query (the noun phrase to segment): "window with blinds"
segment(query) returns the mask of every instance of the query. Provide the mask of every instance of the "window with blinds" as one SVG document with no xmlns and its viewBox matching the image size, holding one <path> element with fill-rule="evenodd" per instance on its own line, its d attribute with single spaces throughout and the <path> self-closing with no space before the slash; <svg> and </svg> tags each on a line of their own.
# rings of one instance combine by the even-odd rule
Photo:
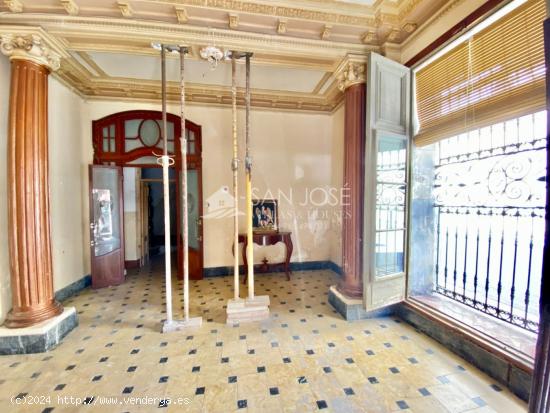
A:
<svg viewBox="0 0 550 413">
<path fill-rule="evenodd" d="M 546 15 L 544 0 L 530 0 L 463 42 L 416 73 L 416 107 L 419 126 L 419 130 L 414 139 L 417 146 L 427 145 L 460 133 L 531 113 L 545 108 L 545 71 L 543 29 L 543 21 Z"/>
</svg>

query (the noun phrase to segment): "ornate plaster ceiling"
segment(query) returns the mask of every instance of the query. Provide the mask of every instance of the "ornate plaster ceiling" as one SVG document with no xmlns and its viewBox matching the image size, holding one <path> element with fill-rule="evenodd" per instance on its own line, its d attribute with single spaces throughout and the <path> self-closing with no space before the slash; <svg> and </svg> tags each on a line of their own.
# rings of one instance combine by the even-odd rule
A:
<svg viewBox="0 0 550 413">
<path fill-rule="evenodd" d="M 87 98 L 138 99 L 159 99 L 159 54 L 150 47 L 152 41 L 188 45 L 190 50 L 187 77 L 189 102 L 224 104 L 230 102 L 230 65 L 223 64 L 213 73 L 199 57 L 200 48 L 211 43 L 222 48 L 253 52 L 252 102 L 254 106 L 300 110 L 333 111 L 341 99 L 336 79 L 345 59 L 365 57 L 369 50 L 385 53 L 398 52 L 401 43 L 444 4 L 447 0 L 141 0 L 4 0 L 0 8 L 0 33 L 37 32 L 63 54 L 61 69 L 54 75 Z M 177 98 L 177 63 L 169 60 L 169 97 Z"/>
</svg>

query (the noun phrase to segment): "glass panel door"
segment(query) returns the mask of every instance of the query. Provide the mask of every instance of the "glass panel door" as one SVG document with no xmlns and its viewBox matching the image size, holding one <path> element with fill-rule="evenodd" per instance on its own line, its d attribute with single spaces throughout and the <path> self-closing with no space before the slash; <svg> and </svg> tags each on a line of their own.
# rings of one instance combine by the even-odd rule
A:
<svg viewBox="0 0 550 413">
<path fill-rule="evenodd" d="M 121 243 L 120 224 L 120 219 L 119 180 L 118 169 L 102 168 L 93 168 L 93 176 L 92 201 L 93 207 L 92 212 L 93 246 L 94 256 L 102 256 L 120 248 Z"/>
<path fill-rule="evenodd" d="M 375 259 L 375 277 L 381 277 L 404 272 L 405 214 L 406 186 L 406 154 L 407 142 L 405 137 L 385 134 L 377 138 L 376 167 L 376 225 L 375 230 L 376 234 Z"/>
<path fill-rule="evenodd" d="M 122 217 L 122 168 L 116 166 L 90 165 L 89 171 L 90 183 L 90 239 L 92 287 L 98 288 L 121 284 L 124 280 L 124 251 Z"/>
</svg>

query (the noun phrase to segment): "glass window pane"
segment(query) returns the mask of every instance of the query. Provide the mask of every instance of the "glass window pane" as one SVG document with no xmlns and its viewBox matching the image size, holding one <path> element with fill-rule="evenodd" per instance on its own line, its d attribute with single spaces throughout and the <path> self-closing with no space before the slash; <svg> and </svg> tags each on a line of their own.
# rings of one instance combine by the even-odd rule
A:
<svg viewBox="0 0 550 413">
<path fill-rule="evenodd" d="M 121 244 L 120 237 L 120 227 L 119 182 L 118 171 L 115 169 L 97 167 L 93 169 L 93 187 L 92 191 L 93 203 L 93 219 L 94 255 L 99 256 L 107 254 L 119 248 Z"/>
<path fill-rule="evenodd" d="M 404 270 L 403 253 L 404 249 L 406 184 L 406 140 L 398 136 L 383 136 L 378 139 L 377 166 L 376 203 L 375 221 L 376 227 L 375 264 L 375 273 L 377 277 L 381 277 L 405 271 Z"/>
<path fill-rule="evenodd" d="M 198 172 L 197 170 L 188 170 L 187 174 L 188 178 L 187 183 L 188 187 L 188 208 L 189 230 L 189 248 L 199 249 L 199 227 L 200 223 L 199 208 L 199 195 Z"/>
<path fill-rule="evenodd" d="M 161 138 L 161 130 L 159 127 L 158 123 L 153 120 L 149 119 L 142 122 L 139 129 L 140 138 L 144 145 L 150 147 L 155 146 Z"/>
<path fill-rule="evenodd" d="M 139 148 L 143 146 L 140 140 L 138 139 L 125 139 L 125 152 L 129 152 L 135 149 Z"/>
<path fill-rule="evenodd" d="M 102 148 L 103 148 L 103 152 L 109 152 L 109 139 L 108 137 L 104 137 L 103 139 L 103 143 Z"/>
<path fill-rule="evenodd" d="M 125 138 L 134 138 L 138 136 L 138 132 L 139 126 L 142 120 L 143 119 L 132 119 L 130 120 L 126 120 L 124 124 L 125 128 Z"/>
<path fill-rule="evenodd" d="M 377 167 L 377 181 L 381 182 L 396 183 L 405 183 L 406 141 L 400 138 L 388 137 L 381 137 L 378 142 Z"/>
</svg>

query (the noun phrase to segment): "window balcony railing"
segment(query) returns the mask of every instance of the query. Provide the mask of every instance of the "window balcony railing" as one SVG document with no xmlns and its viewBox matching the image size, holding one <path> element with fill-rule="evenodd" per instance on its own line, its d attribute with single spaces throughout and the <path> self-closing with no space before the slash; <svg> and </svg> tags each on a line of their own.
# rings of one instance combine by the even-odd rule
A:
<svg viewBox="0 0 550 413">
<path fill-rule="evenodd" d="M 435 292 L 441 294 L 530 331 L 538 331 L 538 307 L 541 279 L 544 231 L 546 151 L 545 111 L 478 130 L 440 142 L 434 180 L 436 236 L 435 257 Z"/>
</svg>

